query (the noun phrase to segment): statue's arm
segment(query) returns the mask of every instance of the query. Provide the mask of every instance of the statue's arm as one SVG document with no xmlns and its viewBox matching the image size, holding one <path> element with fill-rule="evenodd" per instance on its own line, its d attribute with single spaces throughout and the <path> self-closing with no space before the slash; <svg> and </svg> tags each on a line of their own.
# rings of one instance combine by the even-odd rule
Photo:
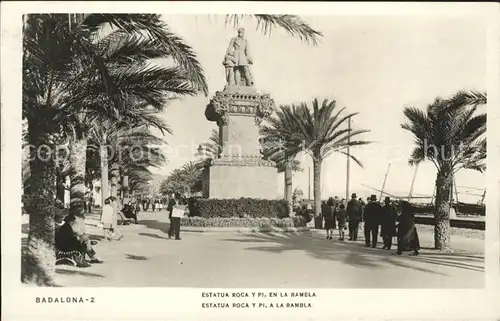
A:
<svg viewBox="0 0 500 321">
<path fill-rule="evenodd" d="M 245 40 L 245 54 L 247 58 L 247 61 L 251 64 L 253 64 L 253 60 L 250 49 L 249 44 L 247 40 Z"/>
</svg>

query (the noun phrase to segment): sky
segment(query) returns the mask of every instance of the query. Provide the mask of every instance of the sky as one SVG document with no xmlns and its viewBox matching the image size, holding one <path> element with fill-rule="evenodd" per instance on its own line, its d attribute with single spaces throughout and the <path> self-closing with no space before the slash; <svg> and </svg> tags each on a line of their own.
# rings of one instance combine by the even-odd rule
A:
<svg viewBox="0 0 500 321">
<path fill-rule="evenodd" d="M 368 197 L 370 193 L 380 194 L 362 185 L 381 189 L 390 162 L 384 191 L 399 195 L 408 195 L 414 171 L 407 163 L 412 147 L 412 135 L 400 128 L 404 118 L 402 111 L 404 106 L 415 106 L 423 109 L 437 96 L 446 98 L 463 89 L 486 90 L 486 27 L 482 21 L 462 18 L 394 16 L 302 16 L 304 20 L 325 35 L 316 47 L 301 41 L 276 28 L 269 36 L 256 29 L 257 23 L 250 18 L 240 24 L 251 47 L 254 63 L 252 69 L 256 89 L 271 94 L 277 105 L 304 102 L 310 103 L 314 98 L 335 100 L 338 106 L 359 114 L 353 118 L 353 128 L 371 130 L 361 138 L 375 142 L 370 145 L 352 149 L 352 153 L 363 162 L 363 169 L 351 161 L 350 191 Z M 173 134 L 166 137 L 169 146 L 167 150 L 168 164 L 154 172 L 165 176 L 188 161 L 197 159 L 193 154 L 198 144 L 207 140 L 216 125 L 204 118 L 205 107 L 215 92 L 223 89 L 225 82 L 222 61 L 230 38 L 236 35 L 236 29 L 224 24 L 224 16 L 206 15 L 164 15 L 163 19 L 172 30 L 194 48 L 207 77 L 210 92 L 208 98 L 201 94 L 172 102 L 161 115 L 173 130 Z M 333 154 L 323 162 L 322 183 L 322 196 L 345 196 L 346 184 L 346 156 Z M 456 176 L 460 201 L 477 202 L 481 197 L 464 193 L 482 194 L 485 184 L 485 175 L 472 171 L 461 171 Z M 437 171 L 431 163 L 424 163 L 418 168 L 413 195 L 432 195 Z M 308 155 L 299 155 L 303 170 L 294 174 L 292 186 L 301 188 L 307 198 L 308 192 L 308 173 L 312 163 Z M 283 195 L 283 174 L 277 176 L 279 195 Z"/>
</svg>

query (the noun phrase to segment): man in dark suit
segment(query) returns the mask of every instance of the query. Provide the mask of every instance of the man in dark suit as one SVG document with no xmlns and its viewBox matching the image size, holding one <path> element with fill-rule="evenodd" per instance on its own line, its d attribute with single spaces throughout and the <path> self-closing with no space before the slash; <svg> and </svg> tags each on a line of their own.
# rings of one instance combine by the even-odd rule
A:
<svg viewBox="0 0 500 321">
<path fill-rule="evenodd" d="M 397 216 L 396 210 L 394 208 L 389 197 L 386 197 L 384 201 L 385 204 L 383 208 L 383 214 L 381 218 L 381 235 L 384 242 L 384 249 L 390 250 L 392 246 L 392 239 L 396 234 L 396 228 L 395 228 Z"/>
<path fill-rule="evenodd" d="M 365 206 L 364 213 L 364 223 L 365 246 L 369 248 L 370 244 L 372 248 L 376 248 L 377 243 L 378 239 L 378 234 L 380 222 L 382 215 L 383 209 L 381 205 L 377 201 L 376 195 L 371 195 L 369 203 Z"/>
<path fill-rule="evenodd" d="M 180 195 L 178 194 L 172 194 L 168 204 L 167 209 L 169 212 L 169 216 L 170 224 L 168 232 L 168 237 L 171 238 L 175 236 L 175 240 L 180 240 L 180 218 L 172 217 L 173 210 L 176 205 L 179 205 L 180 201 Z"/>
<path fill-rule="evenodd" d="M 362 218 L 362 208 L 361 203 L 357 200 L 357 196 L 354 192 L 351 197 L 352 197 L 347 204 L 347 212 L 349 223 L 349 240 L 355 241 L 357 240 L 359 224 Z"/>
<path fill-rule="evenodd" d="M 57 259 L 68 258 L 74 260 L 78 267 L 86 268 L 90 266 L 90 263 L 104 263 L 96 257 L 96 253 L 92 247 L 96 242 L 90 240 L 89 236 L 85 232 L 85 226 L 84 219 L 71 214 L 70 214 L 64 218 L 65 223 L 63 225 L 56 229 L 55 237 L 56 257 Z M 88 255 L 89 260 L 85 259 Z"/>
</svg>

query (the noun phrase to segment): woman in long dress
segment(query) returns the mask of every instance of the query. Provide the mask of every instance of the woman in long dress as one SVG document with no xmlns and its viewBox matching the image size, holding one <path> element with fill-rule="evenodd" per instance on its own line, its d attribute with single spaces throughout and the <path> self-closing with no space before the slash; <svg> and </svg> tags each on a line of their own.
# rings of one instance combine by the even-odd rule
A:
<svg viewBox="0 0 500 321">
<path fill-rule="evenodd" d="M 334 201 L 332 197 L 329 198 L 329 199 L 323 207 L 322 210 L 323 217 L 325 222 L 326 238 L 327 239 L 332 240 L 333 236 L 333 231 L 335 228 L 335 221 L 334 212 L 335 210 Z"/>
<path fill-rule="evenodd" d="M 113 222 L 114 210 L 112 206 L 111 207 L 111 202 L 110 198 L 109 198 L 105 200 L 105 204 L 102 209 L 101 220 L 101 221 L 103 228 L 103 233 L 106 240 L 109 241 L 112 239 L 113 229 Z"/>
<path fill-rule="evenodd" d="M 419 254 L 420 246 L 418 234 L 414 221 L 414 216 L 412 208 L 409 202 L 403 201 L 401 205 L 401 215 L 397 219 L 398 224 L 397 229 L 398 249 L 396 253 L 397 255 L 401 255 L 403 251 L 414 251 L 411 255 L 415 256 Z"/>
<path fill-rule="evenodd" d="M 111 196 L 105 201 L 105 206 L 103 207 L 103 211 L 101 217 L 101 221 L 103 225 L 105 232 L 105 238 L 108 240 L 112 239 L 119 240 L 123 238 L 123 235 L 119 232 L 118 227 L 118 205 L 116 197 Z"/>
</svg>

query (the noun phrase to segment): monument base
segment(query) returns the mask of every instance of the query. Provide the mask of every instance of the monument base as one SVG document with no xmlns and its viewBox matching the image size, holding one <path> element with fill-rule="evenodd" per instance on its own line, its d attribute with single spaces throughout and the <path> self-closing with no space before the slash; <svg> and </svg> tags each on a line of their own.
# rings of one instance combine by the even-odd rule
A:
<svg viewBox="0 0 500 321">
<path fill-rule="evenodd" d="M 203 191 L 204 197 L 219 199 L 250 198 L 266 199 L 271 200 L 277 198 L 277 168 L 273 166 L 242 165 L 226 162 L 222 159 L 215 160 L 211 165 L 205 168 L 203 185 Z"/>
</svg>

